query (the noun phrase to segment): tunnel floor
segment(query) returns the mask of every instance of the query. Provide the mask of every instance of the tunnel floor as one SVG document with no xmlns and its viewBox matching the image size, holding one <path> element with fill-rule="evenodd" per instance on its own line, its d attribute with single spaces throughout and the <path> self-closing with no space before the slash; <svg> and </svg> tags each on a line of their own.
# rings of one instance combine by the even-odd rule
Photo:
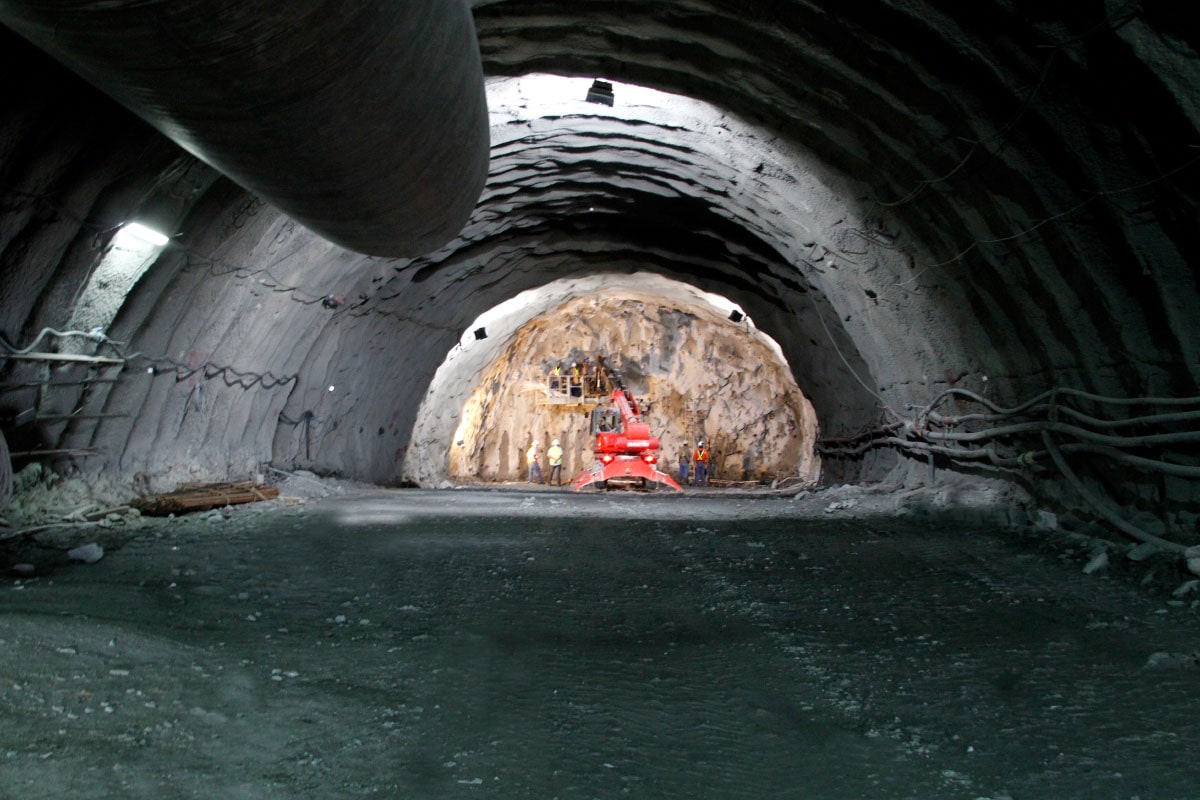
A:
<svg viewBox="0 0 1200 800">
<path fill-rule="evenodd" d="M 103 560 L 0 586 L 0 796 L 30 798 L 292 797 L 537 798 L 1109 798 L 1195 799 L 1200 780 L 1200 681 L 1197 609 L 1037 550 L 1006 532 L 885 519 L 798 518 L 788 500 L 477 492 L 384 491 L 216 520 L 197 516 L 150 523 Z"/>
</svg>

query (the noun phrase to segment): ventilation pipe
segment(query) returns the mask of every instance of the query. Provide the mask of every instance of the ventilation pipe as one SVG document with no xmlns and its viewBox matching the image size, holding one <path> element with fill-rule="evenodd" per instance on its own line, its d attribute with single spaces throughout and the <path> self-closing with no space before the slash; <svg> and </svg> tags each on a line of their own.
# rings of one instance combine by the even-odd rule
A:
<svg viewBox="0 0 1200 800">
<path fill-rule="evenodd" d="M 330 241 L 355 251 L 378 256 L 412 257 L 444 245 L 462 229 L 480 195 L 487 174 L 489 137 L 482 67 L 468 0 L 406 0 L 402 2 L 347 3 L 342 0 L 44 0 L 0 0 L 0 20 L 137 114 L 189 152 Z"/>
</svg>

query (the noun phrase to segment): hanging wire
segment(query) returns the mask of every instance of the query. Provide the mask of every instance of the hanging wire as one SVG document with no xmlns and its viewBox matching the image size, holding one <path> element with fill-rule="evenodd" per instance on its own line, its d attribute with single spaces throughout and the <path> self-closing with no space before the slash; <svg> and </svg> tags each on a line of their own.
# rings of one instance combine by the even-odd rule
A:
<svg viewBox="0 0 1200 800">
<path fill-rule="evenodd" d="M 258 279 L 258 285 L 269 289 L 272 293 L 286 295 L 294 302 L 307 306 L 319 304 L 334 311 L 332 317 L 336 318 L 343 314 L 355 317 L 364 317 L 372 314 L 417 325 L 424 329 L 440 330 L 456 334 L 461 331 L 458 327 L 437 323 L 368 305 L 365 299 L 352 305 L 345 305 L 339 296 L 337 303 L 330 305 L 329 300 L 334 294 L 326 291 L 319 294 L 311 289 L 287 283 L 272 273 L 270 267 L 252 268 L 217 257 L 200 253 L 172 238 L 171 249 L 181 253 L 185 259 L 182 271 L 194 270 L 198 265 L 206 268 L 213 277 L 232 277 L 242 280 Z M 91 232 L 98 238 L 120 229 L 124 222 L 108 227 L 101 227 L 65 208 L 48 195 L 15 189 L 8 191 L 11 195 L 31 200 L 45 205 L 57 213 Z M 238 217 L 239 221 L 256 214 L 263 203 L 254 198 Z"/>
<path fill-rule="evenodd" d="M 99 347 L 106 347 L 114 353 L 117 359 L 126 363 L 144 362 L 150 364 L 155 373 L 173 373 L 177 383 L 198 374 L 202 374 L 205 380 L 220 377 L 227 386 L 239 386 L 246 389 L 259 385 L 268 389 L 284 385 L 298 380 L 298 375 L 277 376 L 270 372 L 262 373 L 238 370 L 231 366 L 215 364 L 207 361 L 197 366 L 193 366 L 169 357 L 148 355 L 142 352 L 126 353 L 121 344 L 110 339 L 99 331 L 60 331 L 50 328 L 44 328 L 30 345 L 20 349 L 0 336 L 0 347 L 12 355 L 29 355 L 48 336 L 59 338 L 82 337 L 97 342 Z"/>
<path fill-rule="evenodd" d="M 1069 46 L 1103 32 L 1115 32 L 1139 16 L 1141 0 L 1131 0 L 1107 15 L 1103 20 L 1071 38 L 1038 46 L 1049 51 L 1035 85 L 1011 119 L 990 140 L 982 138 L 970 141 L 970 149 L 952 168 L 938 177 L 921 180 L 905 195 L 890 201 L 875 199 L 852 232 L 865 240 L 890 249 L 890 243 L 881 241 L 868 229 L 873 217 L 880 208 L 897 208 L 914 202 L 928 189 L 947 182 L 960 173 L 978 153 L 994 151 L 1007 142 L 1010 135 L 1033 107 L 1034 102 L 1041 93 L 1059 53 Z M 912 277 L 891 285 L 901 288 L 918 280 L 926 271 L 947 266 L 961 260 L 982 245 L 1000 244 L 1029 236 L 1044 226 L 1069 216 L 1098 200 L 1146 188 L 1193 166 L 1200 158 L 1196 157 L 1163 172 L 1153 179 L 1119 189 L 1096 192 L 1079 203 L 1009 235 L 987 239 L 976 239 L 945 260 L 922 264 Z"/>
<path fill-rule="evenodd" d="M 1072 38 L 1039 46 L 1050 51 L 1045 60 L 1035 85 L 1011 119 L 1003 125 L 990 141 L 982 138 L 971 141 L 967 154 L 945 174 L 935 178 L 921 180 L 905 195 L 894 201 L 875 200 L 860 224 L 865 225 L 877 207 L 895 208 L 913 202 L 928 188 L 946 182 L 959 173 L 981 148 L 986 148 L 984 152 L 996 149 L 1007 142 L 1009 134 L 1016 128 L 1031 109 L 1035 100 L 1043 89 L 1057 56 L 1067 45 L 1075 44 L 1101 32 L 1115 32 L 1137 17 L 1141 0 L 1131 0 L 1121 8 L 1105 16 L 1104 20 Z"/>
</svg>

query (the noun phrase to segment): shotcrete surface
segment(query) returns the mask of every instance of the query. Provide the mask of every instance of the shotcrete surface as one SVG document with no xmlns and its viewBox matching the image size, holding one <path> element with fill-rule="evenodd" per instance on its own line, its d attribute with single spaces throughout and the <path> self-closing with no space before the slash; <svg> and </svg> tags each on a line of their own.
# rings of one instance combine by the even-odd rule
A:
<svg viewBox="0 0 1200 800">
<path fill-rule="evenodd" d="M 841 488 L 797 495 L 578 495 L 513 486 L 501 491 L 354 491 L 138 523 L 92 565 L 44 564 L 39 575 L 0 586 L 0 795 L 7 797 L 449 797 L 896 798 L 1194 798 L 1200 775 L 1191 744 L 1200 739 L 1200 676 L 1195 603 L 1160 595 L 1103 571 L 1084 574 L 1077 559 L 1050 555 L 1009 530 L 963 523 L 972 498 L 961 496 L 955 514 L 936 510 L 939 494 L 901 496 Z M 1000 497 L 977 517 L 1007 513 Z"/>
</svg>

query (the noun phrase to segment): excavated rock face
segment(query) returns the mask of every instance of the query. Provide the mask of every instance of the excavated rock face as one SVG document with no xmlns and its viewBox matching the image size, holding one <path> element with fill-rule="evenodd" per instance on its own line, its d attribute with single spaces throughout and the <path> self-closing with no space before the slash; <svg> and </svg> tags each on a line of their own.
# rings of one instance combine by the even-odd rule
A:
<svg viewBox="0 0 1200 800">
<path fill-rule="evenodd" d="M 556 438 L 565 450 L 564 474 L 568 479 L 592 464 L 591 412 L 597 405 L 572 402 L 550 389 L 551 371 L 557 363 L 568 376 L 573 364 L 595 363 L 599 355 L 615 369 L 641 406 L 653 434 L 660 438 L 663 469 L 674 474 L 680 444 L 707 440 L 712 451 L 713 477 L 736 481 L 798 477 L 803 481 L 814 482 L 819 471 L 811 450 L 816 431 L 815 416 L 776 350 L 746 324 L 730 322 L 709 308 L 666 304 L 651 297 L 606 292 L 572 301 L 520 328 L 502 354 L 483 373 L 477 389 L 464 406 L 449 458 L 450 477 L 491 481 L 524 480 L 524 452 L 535 439 L 544 453 Z"/>
<path fill-rule="evenodd" d="M 13 80 L 0 119 L 0 335 L 24 348 L 46 327 L 63 328 L 111 248 L 116 227 L 150 202 L 169 207 L 177 235 L 129 291 L 106 330 L 128 360 L 109 370 L 4 359 L 0 419 L 32 411 L 36 421 L 4 430 L 13 451 L 59 448 L 90 453 L 57 466 L 146 473 L 158 482 L 244 474 L 265 461 L 382 482 L 399 480 L 410 448 L 451 447 L 453 434 L 426 439 L 413 425 L 440 365 L 463 348 L 473 320 L 512 297 L 559 282 L 653 273 L 728 297 L 775 340 L 813 407 L 822 435 L 850 441 L 841 454 L 822 459 L 822 480 L 862 480 L 896 468 L 925 481 L 927 457 L 936 472 L 988 470 L 1057 498 L 1069 496 L 1040 436 L 1017 434 L 1001 442 L 1008 460 L 964 462 L 956 444 L 942 454 L 859 446 L 857 432 L 906 421 L 894 439 L 927 429 L 919 412 L 947 387 L 972 390 L 1002 409 L 1017 408 L 1051 386 L 1133 401 L 1200 395 L 1200 225 L 1199 41 L 1182 2 L 1025 3 L 939 0 L 676 2 L 480 0 L 472 6 L 489 93 L 491 168 L 478 205 L 457 237 L 434 252 L 407 259 L 373 259 L 332 245 L 202 166 L 24 42 L 0 28 L 0 58 Z M 1079 443 L 1058 427 L 1067 460 L 1108 499 L 1174 524 L 1196 510 L 1194 422 L 1184 415 L 1135 454 L 1159 465 L 1110 459 L 1109 442 Z M 551 106 L 537 73 L 578 77 L 570 98 Z M 614 81 L 613 106 L 583 102 L 593 76 Z M 1086 407 L 1091 416 L 1154 415 L 1165 407 Z M 947 415 L 982 411 L 948 402 Z M 639 86 L 670 93 L 651 100 Z"/>
</svg>

